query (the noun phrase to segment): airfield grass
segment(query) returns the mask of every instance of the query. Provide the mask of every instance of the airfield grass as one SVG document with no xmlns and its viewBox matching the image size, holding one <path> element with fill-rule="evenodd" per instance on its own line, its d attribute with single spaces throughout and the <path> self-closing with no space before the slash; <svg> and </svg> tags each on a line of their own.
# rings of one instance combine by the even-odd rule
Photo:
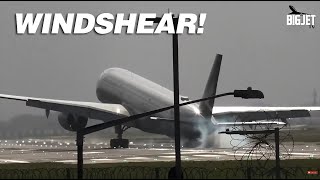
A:
<svg viewBox="0 0 320 180">
<path fill-rule="evenodd" d="M 118 179 L 122 178 L 126 179 L 149 178 L 157 178 L 154 173 L 155 168 L 160 168 L 162 169 L 158 178 L 164 179 L 168 178 L 168 172 L 169 168 L 174 166 L 174 162 L 129 162 L 125 163 L 116 163 L 94 164 L 85 164 L 84 167 L 85 168 L 84 177 L 89 179 L 96 178 L 107 178 Z M 50 163 L 33 163 L 29 164 L 0 164 L 0 178 L 3 179 L 28 179 L 30 178 L 37 179 L 41 178 L 46 179 L 58 179 L 65 178 L 76 179 L 77 177 L 76 164 Z M 182 167 L 194 172 L 188 175 L 187 179 L 216 178 L 223 179 L 227 178 L 231 179 L 236 178 L 240 179 L 247 178 L 246 167 L 242 167 L 240 162 L 235 160 L 231 161 L 182 161 Z M 318 178 L 319 176 L 314 176 L 307 175 L 307 170 L 318 170 L 320 167 L 319 159 L 294 159 L 290 160 L 281 160 L 281 168 L 292 167 L 301 167 L 299 173 L 293 171 L 294 175 L 289 178 Z M 262 179 L 274 178 L 274 176 L 260 176 L 253 171 L 252 178 L 264 178 Z M 270 169 L 275 166 L 275 160 L 269 160 L 265 168 Z M 65 169 L 71 169 L 69 176 L 66 173 Z M 252 167 L 255 167 L 255 162 L 253 162 Z M 206 176 L 201 172 L 207 172 Z M 103 171 L 103 169 L 110 169 L 107 171 Z"/>
</svg>

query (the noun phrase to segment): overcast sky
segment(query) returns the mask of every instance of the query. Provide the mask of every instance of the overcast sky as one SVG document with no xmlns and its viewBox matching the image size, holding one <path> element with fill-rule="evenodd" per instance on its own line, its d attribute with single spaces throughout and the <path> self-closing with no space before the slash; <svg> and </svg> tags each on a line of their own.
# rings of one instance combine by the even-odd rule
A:
<svg viewBox="0 0 320 180">
<path fill-rule="evenodd" d="M 121 67 L 134 72 L 166 87 L 172 90 L 172 52 L 171 37 L 165 34 L 156 36 L 148 35 L 115 35 L 111 34 L 99 35 L 93 32 L 85 35 L 16 35 L 15 22 L 15 13 L 89 13 L 96 15 L 104 12 L 115 13 L 156 13 L 160 15 L 168 11 L 176 13 L 208 13 L 204 26 L 204 35 L 179 35 L 180 93 L 193 99 L 201 97 L 216 53 L 223 53 L 223 59 L 218 87 L 218 93 L 251 87 L 264 91 L 265 98 L 261 103 L 276 105 L 289 105 L 293 106 L 312 102 L 313 87 L 320 92 L 319 70 L 320 64 L 320 2 L 0 2 L 0 63 L 0 93 L 17 95 L 86 101 L 98 101 L 95 94 L 96 82 L 99 76 L 105 69 L 113 67 Z M 314 29 L 307 27 L 287 27 L 286 22 L 286 15 L 290 12 L 289 5 L 293 5 L 297 10 L 316 15 L 316 24 Z M 25 107 L 25 103 L 0 100 L 0 120 L 7 120 L 16 114 L 27 113 L 44 114 L 44 111 L 29 107 Z M 248 105 L 254 102 L 226 97 L 216 100 L 216 105 Z"/>
</svg>

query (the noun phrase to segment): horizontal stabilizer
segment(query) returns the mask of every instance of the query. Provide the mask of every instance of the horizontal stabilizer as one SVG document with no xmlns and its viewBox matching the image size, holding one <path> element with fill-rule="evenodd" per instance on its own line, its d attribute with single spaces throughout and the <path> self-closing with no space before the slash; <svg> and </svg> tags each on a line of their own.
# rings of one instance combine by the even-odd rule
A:
<svg viewBox="0 0 320 180">
<path fill-rule="evenodd" d="M 247 122 L 263 120 L 273 120 L 277 119 L 282 120 L 288 120 L 288 121 L 292 118 L 303 118 L 310 117 L 310 112 L 313 111 L 320 111 L 320 107 L 313 106 L 307 107 L 257 107 L 241 106 L 235 107 L 237 106 L 229 106 L 221 107 L 223 106 L 217 107 L 216 106 L 213 108 L 213 112 L 212 114 L 214 118 L 217 122 Z"/>
<path fill-rule="evenodd" d="M 249 125 L 247 126 L 263 125 L 284 125 L 287 123 L 281 122 L 270 121 L 266 122 L 257 122 L 251 121 L 253 122 L 230 122 L 222 123 L 218 123 L 215 125 L 222 126 L 245 126 Z"/>
</svg>

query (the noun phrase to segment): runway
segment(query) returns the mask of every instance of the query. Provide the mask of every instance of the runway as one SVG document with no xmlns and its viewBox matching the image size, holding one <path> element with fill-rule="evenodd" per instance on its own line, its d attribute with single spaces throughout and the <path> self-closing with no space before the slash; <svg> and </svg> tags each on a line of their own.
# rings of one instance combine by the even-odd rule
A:
<svg viewBox="0 0 320 180">
<path fill-rule="evenodd" d="M 56 139 L 35 139 L 13 140 L 0 140 L 0 163 L 24 163 L 47 162 L 54 162 L 72 164 L 76 163 L 77 158 L 76 145 L 75 141 L 70 138 L 60 138 Z M 84 164 L 97 163 L 109 163 L 132 162 L 145 162 L 168 161 L 174 161 L 175 159 L 174 142 L 166 140 L 157 140 L 141 142 L 141 140 L 131 140 L 129 149 L 110 149 L 109 144 L 102 140 L 96 139 L 84 143 Z M 200 148 L 195 149 L 181 148 L 181 159 L 185 161 L 209 161 L 232 160 L 246 156 L 246 149 L 241 149 L 235 153 L 231 148 L 202 149 Z M 301 143 L 295 145 L 291 155 L 290 159 L 295 159 L 320 158 L 320 145 L 313 143 Z"/>
</svg>

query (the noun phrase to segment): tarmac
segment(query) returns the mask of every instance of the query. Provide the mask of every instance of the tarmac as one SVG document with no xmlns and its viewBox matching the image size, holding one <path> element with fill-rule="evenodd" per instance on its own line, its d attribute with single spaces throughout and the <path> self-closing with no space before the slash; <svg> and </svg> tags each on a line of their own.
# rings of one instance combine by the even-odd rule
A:
<svg viewBox="0 0 320 180">
<path fill-rule="evenodd" d="M 108 144 L 109 140 L 99 139 L 85 141 L 84 148 L 84 164 L 99 163 L 139 162 L 173 161 L 175 160 L 174 141 L 166 139 L 150 140 L 145 141 L 140 139 L 131 140 L 128 149 L 111 149 Z M 60 137 L 53 139 L 38 139 L 0 140 L 0 164 L 11 163 L 25 163 L 48 162 L 55 162 L 71 164 L 75 164 L 77 161 L 77 149 L 75 140 L 71 138 Z M 181 159 L 185 161 L 210 161 L 233 160 L 241 158 L 248 157 L 250 148 L 246 147 L 240 147 L 236 150 L 233 148 L 194 148 L 192 149 L 181 147 Z M 290 154 L 290 159 L 307 159 L 309 158 L 316 159 L 320 158 L 320 144 L 314 143 L 295 143 L 294 147 L 288 143 L 287 151 L 281 151 L 281 158 L 289 158 L 288 153 Z M 264 152 L 256 151 L 256 154 L 251 154 L 250 157 L 259 157 Z M 274 159 L 274 151 L 268 151 L 270 159 Z"/>
</svg>

